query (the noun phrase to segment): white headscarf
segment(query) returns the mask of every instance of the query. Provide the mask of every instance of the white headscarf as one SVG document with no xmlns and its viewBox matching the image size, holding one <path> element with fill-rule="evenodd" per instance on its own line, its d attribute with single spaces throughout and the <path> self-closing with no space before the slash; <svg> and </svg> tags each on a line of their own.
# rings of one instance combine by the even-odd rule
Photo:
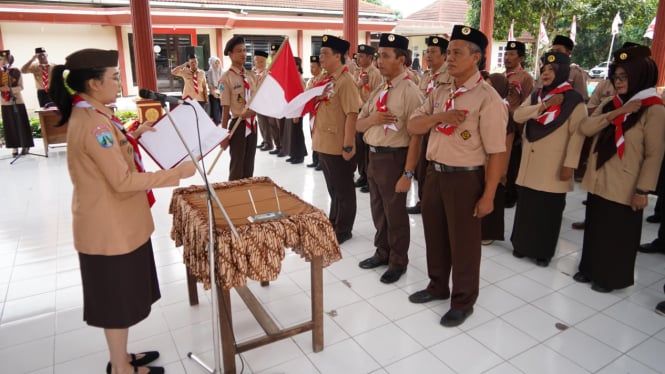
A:
<svg viewBox="0 0 665 374">
<path fill-rule="evenodd" d="M 210 81 L 209 84 L 216 86 L 219 81 L 222 77 L 223 71 L 221 64 L 220 65 L 218 69 L 215 69 L 214 63 L 217 61 L 222 61 L 217 57 L 212 55 L 209 59 L 209 68 L 208 73 Z"/>
</svg>

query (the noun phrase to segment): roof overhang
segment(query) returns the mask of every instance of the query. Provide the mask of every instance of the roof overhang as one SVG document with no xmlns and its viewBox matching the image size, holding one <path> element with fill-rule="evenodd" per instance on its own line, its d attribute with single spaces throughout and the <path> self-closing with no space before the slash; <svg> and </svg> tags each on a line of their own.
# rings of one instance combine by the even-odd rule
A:
<svg viewBox="0 0 665 374">
<path fill-rule="evenodd" d="M 454 24 L 451 22 L 433 21 L 413 20 L 403 19 L 399 20 L 393 31 L 395 33 L 406 36 L 425 36 L 432 35 L 451 34 Z"/>
</svg>

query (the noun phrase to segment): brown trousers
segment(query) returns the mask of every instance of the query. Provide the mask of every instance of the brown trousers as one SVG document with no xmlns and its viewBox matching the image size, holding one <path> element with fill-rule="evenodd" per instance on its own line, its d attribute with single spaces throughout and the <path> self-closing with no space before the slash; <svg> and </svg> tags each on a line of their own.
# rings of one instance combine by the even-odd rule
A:
<svg viewBox="0 0 665 374">
<path fill-rule="evenodd" d="M 272 137 L 272 133 L 270 130 L 269 117 L 259 114 L 257 114 L 258 125 L 263 142 L 264 146 L 272 149 L 274 146 L 274 142 Z"/>
<path fill-rule="evenodd" d="M 425 237 L 428 272 L 430 280 L 427 290 L 434 295 L 445 297 L 451 295 L 451 309 L 467 310 L 473 306 L 479 294 L 479 277 L 481 254 L 481 219 L 473 217 L 473 211 L 476 203 L 482 194 L 484 186 L 484 170 L 455 172 L 437 172 L 431 164 L 427 170 L 427 174 L 421 207 Z M 453 287 L 451 294 L 449 283 L 451 272 Z"/>
<path fill-rule="evenodd" d="M 229 176 L 229 181 L 252 177 L 253 175 L 257 140 L 256 125 L 250 136 L 245 136 L 245 123 L 241 120 L 229 142 L 230 165 Z M 232 125 L 237 119 L 233 118 L 230 123 Z"/>
<path fill-rule="evenodd" d="M 402 175 L 406 161 L 407 149 L 385 153 L 370 152 L 368 170 L 367 174 L 370 193 L 371 212 L 376 232 L 374 240 L 376 251 L 375 256 L 383 260 L 389 260 L 389 268 L 405 269 L 408 264 L 408 252 L 410 240 L 410 230 L 409 219 L 406 209 L 406 193 L 395 193 L 395 185 Z"/>
<path fill-rule="evenodd" d="M 364 142 L 363 137 L 364 133 L 356 132 L 356 137 L 355 141 L 356 145 L 356 152 L 357 168 L 360 178 L 367 180 L 367 169 L 369 161 L 369 149 L 368 145 Z"/>
<path fill-rule="evenodd" d="M 285 120 L 284 118 L 278 119 L 270 117 L 266 117 L 268 118 L 269 126 L 268 126 L 270 133 L 270 137 L 274 142 L 276 149 L 280 150 L 282 147 L 282 134 Z"/>
<path fill-rule="evenodd" d="M 334 228 L 336 233 L 344 233 L 352 231 L 357 209 L 356 194 L 354 185 L 353 174 L 356 167 L 355 157 L 348 161 L 344 160 L 341 155 L 335 155 L 319 153 L 319 162 L 323 172 L 331 202 L 329 218 Z"/>
<path fill-rule="evenodd" d="M 425 182 L 427 171 L 428 162 L 426 158 L 426 155 L 428 144 L 430 134 L 428 133 L 424 134 L 422 140 L 421 148 L 417 165 L 415 171 L 418 188 L 418 197 L 419 203 L 423 198 L 423 194 Z"/>
</svg>

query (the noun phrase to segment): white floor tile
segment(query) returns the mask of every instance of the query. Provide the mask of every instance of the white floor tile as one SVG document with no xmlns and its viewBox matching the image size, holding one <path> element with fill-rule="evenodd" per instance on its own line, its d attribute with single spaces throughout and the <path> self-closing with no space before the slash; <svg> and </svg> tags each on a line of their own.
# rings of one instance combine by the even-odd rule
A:
<svg viewBox="0 0 665 374">
<path fill-rule="evenodd" d="M 490 285 L 480 290 L 480 294 L 476 303 L 494 314 L 499 316 L 517 308 L 525 304 L 524 300 L 518 298 L 500 288 L 495 285 Z"/>
<path fill-rule="evenodd" d="M 353 337 L 378 363 L 384 367 L 401 359 L 422 350 L 423 347 L 406 333 L 393 324 L 388 324 Z"/>
<path fill-rule="evenodd" d="M 555 318 L 541 310 L 530 305 L 525 305 L 517 309 L 502 316 L 502 319 L 541 342 L 555 335 L 561 331 L 555 325 L 560 322 Z"/>
<path fill-rule="evenodd" d="M 7 348 L 0 349 L 0 361 L 2 364 L 2 371 L 8 373 L 25 373 L 53 366 L 54 337 L 50 336 L 22 344 L 13 345 Z"/>
<path fill-rule="evenodd" d="M 571 298 L 558 293 L 554 293 L 537 300 L 531 304 L 535 305 L 535 306 L 565 323 L 571 325 L 573 325 L 587 318 L 595 313 L 593 309 Z"/>
<path fill-rule="evenodd" d="M 590 372 L 577 365 L 548 347 L 543 345 L 537 345 L 537 346 L 522 354 L 510 360 L 513 365 L 525 373 L 559 374 L 563 373 L 570 374 L 585 374 Z"/>
<path fill-rule="evenodd" d="M 408 295 L 403 290 L 399 289 L 368 299 L 368 300 L 373 306 L 391 320 L 399 319 L 426 309 L 426 306 L 422 304 L 414 304 L 408 301 Z"/>
<path fill-rule="evenodd" d="M 324 314 L 324 347 L 328 347 L 350 338 L 350 335 L 345 332 L 330 316 Z M 311 332 L 304 332 L 306 333 L 298 334 L 292 338 L 304 353 L 313 353 L 312 340 L 312 336 Z"/>
<path fill-rule="evenodd" d="M 576 328 L 590 336 L 595 338 L 613 348 L 625 353 L 640 343 L 648 339 L 649 336 L 614 319 L 602 314 L 597 314 L 579 323 Z"/>
<path fill-rule="evenodd" d="M 655 374 L 659 372 L 653 370 L 633 359 L 625 355 L 620 357 L 596 373 L 601 374 L 623 374 L 630 373 L 651 374 Z"/>
<path fill-rule="evenodd" d="M 457 327 L 447 328 L 440 325 L 441 314 L 436 313 L 430 309 L 417 313 L 396 321 L 395 324 L 412 337 L 424 347 L 429 347 L 457 335 L 463 332 Z"/>
<path fill-rule="evenodd" d="M 523 300 L 530 302 L 543 297 L 555 291 L 536 282 L 535 282 L 529 278 L 521 275 L 515 275 L 515 276 L 505 279 L 496 283 L 496 285 L 502 289 Z"/>
<path fill-rule="evenodd" d="M 428 349 L 433 355 L 455 371 L 459 373 L 481 373 L 497 365 L 503 361 L 499 356 L 466 334 L 460 334 L 434 346 Z"/>
<path fill-rule="evenodd" d="M 551 267 L 545 268 L 537 267 L 533 269 L 522 274 L 532 280 L 544 285 L 549 288 L 554 290 L 558 290 L 575 282 L 570 275 L 562 273 L 560 270 Z"/>
<path fill-rule="evenodd" d="M 423 374 L 453 374 L 454 372 L 447 366 L 428 351 L 420 351 L 420 352 L 405 358 L 397 362 L 386 367 L 386 371 L 391 374 L 410 374 L 414 373 Z"/>
<path fill-rule="evenodd" d="M 47 337 L 52 337 L 55 333 L 55 313 L 49 313 L 43 315 L 22 319 L 12 322 L 0 325 L 0 349 L 9 348 L 12 346 Z"/>
<path fill-rule="evenodd" d="M 495 319 L 466 332 L 473 338 L 500 356 L 504 359 L 509 359 L 525 351 L 538 343 L 535 339 L 504 321 L 500 319 Z"/>
<path fill-rule="evenodd" d="M 595 372 L 620 356 L 620 352 L 581 332 L 574 328 L 570 328 L 565 331 L 557 335 L 545 342 L 545 345 L 573 361 L 584 368 L 592 372 Z"/>
<path fill-rule="evenodd" d="M 662 371 L 665 367 L 665 355 L 662 354 L 665 352 L 665 342 L 652 338 L 637 346 L 632 351 L 628 352 L 628 356 L 657 371 Z"/>
<path fill-rule="evenodd" d="M 342 307 L 337 310 L 337 314 L 334 318 L 334 321 L 349 335 L 354 336 L 391 322 L 382 313 L 366 301 L 360 301 L 353 304 Z"/>
<path fill-rule="evenodd" d="M 304 354 L 291 339 L 284 339 L 243 353 L 243 357 L 246 359 L 253 371 L 261 371 L 282 364 L 300 357 L 305 358 Z"/>
<path fill-rule="evenodd" d="M 522 371 L 521 371 L 514 366 L 507 362 L 505 362 L 485 372 L 484 374 L 522 374 Z"/>
<path fill-rule="evenodd" d="M 307 357 L 298 357 L 298 358 L 275 366 L 259 372 L 256 374 L 284 374 L 291 373 L 314 374 L 318 374 L 319 372 Z"/>
<path fill-rule="evenodd" d="M 653 312 L 652 309 L 646 309 L 638 305 L 625 300 L 624 300 L 606 309 L 604 313 L 625 324 L 641 331 L 647 334 L 653 334 L 654 332 L 665 328 L 665 318 Z"/>
<path fill-rule="evenodd" d="M 379 364 L 357 343 L 352 339 L 348 339 L 326 348 L 322 352 L 314 353 L 310 353 L 307 355 L 310 360 L 322 374 L 337 374 L 341 373 L 348 374 L 362 374 L 371 372 L 380 368 Z"/>
</svg>

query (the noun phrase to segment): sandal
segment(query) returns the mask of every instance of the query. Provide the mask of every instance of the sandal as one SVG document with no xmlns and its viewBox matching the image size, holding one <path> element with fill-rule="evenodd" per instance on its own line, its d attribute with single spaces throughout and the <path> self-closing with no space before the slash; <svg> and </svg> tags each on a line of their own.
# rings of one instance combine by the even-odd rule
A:
<svg viewBox="0 0 665 374">
<path fill-rule="evenodd" d="M 145 352 L 138 353 L 144 356 L 138 359 L 136 358 L 137 354 L 130 353 L 131 360 L 129 364 L 135 367 L 140 366 L 144 366 L 156 360 L 160 355 L 158 351 L 149 351 Z M 111 374 L 111 364 L 112 363 L 108 362 L 106 370 L 106 374 Z"/>
</svg>

